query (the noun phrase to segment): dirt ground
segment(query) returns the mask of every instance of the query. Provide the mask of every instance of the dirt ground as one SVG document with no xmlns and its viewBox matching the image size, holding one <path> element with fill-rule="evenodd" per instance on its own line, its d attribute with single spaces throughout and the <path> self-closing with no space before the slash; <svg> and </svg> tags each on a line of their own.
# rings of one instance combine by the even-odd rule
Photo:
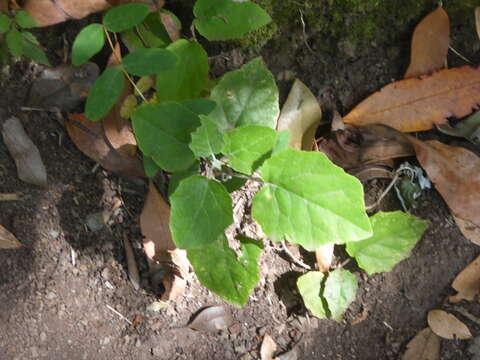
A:
<svg viewBox="0 0 480 360">
<path fill-rule="evenodd" d="M 278 345 L 280 353 L 294 349 L 291 359 L 340 359 L 345 360 L 398 359 L 410 339 L 426 325 L 426 313 L 433 308 L 450 309 L 444 299 L 454 291 L 449 287 L 456 274 L 480 254 L 480 249 L 464 238 L 455 225 L 446 205 L 434 189 L 426 192 L 414 214 L 431 221 L 431 225 L 408 259 L 403 261 L 388 273 L 368 276 L 351 261 L 345 267 L 355 273 L 359 281 L 359 294 L 341 323 L 313 318 L 304 307 L 295 286 L 295 281 L 305 270 L 294 264 L 284 252 L 266 242 L 261 262 L 262 279 L 253 292 L 247 305 L 241 309 L 225 304 L 191 277 L 186 293 L 157 312 L 148 307 L 158 299 L 148 280 L 138 221 L 147 189 L 146 180 L 124 178 L 95 167 L 95 163 L 80 152 L 69 139 L 63 126 L 51 112 L 22 110 L 29 87 L 38 70 L 37 66 L 25 61 L 13 65 L 0 76 L 0 124 L 11 115 L 19 117 L 33 141 L 39 148 L 48 172 L 48 189 L 40 189 L 17 180 L 15 164 L 0 140 L 0 193 L 22 193 L 21 201 L 0 201 L 0 222 L 25 245 L 21 250 L 0 250 L 0 360 L 45 359 L 57 360 L 124 359 L 239 359 L 244 360 L 259 359 L 259 348 L 264 335 L 269 333 Z M 227 70 L 237 68 L 253 57 L 261 54 L 278 81 L 282 100 L 286 97 L 294 75 L 303 81 L 317 96 L 327 116 L 335 106 L 343 115 L 367 95 L 393 80 L 400 79 L 408 64 L 409 34 L 403 34 L 395 44 L 367 43 L 356 53 L 345 47 L 328 52 L 320 51 L 322 39 L 309 36 L 297 21 L 288 29 L 283 29 L 260 50 L 242 49 L 234 44 L 220 44 L 210 47 L 212 76 L 220 76 Z M 192 330 L 185 325 L 202 307 L 223 303 L 233 311 L 235 324 L 225 331 L 210 334 Z M 56 50 L 49 53 L 52 62 L 59 64 L 63 44 L 60 40 L 65 32 L 67 41 L 71 41 L 80 27 L 79 22 L 62 24 L 47 30 L 44 36 Z M 133 242 L 142 277 L 142 287 L 137 292 L 128 280 L 122 240 L 125 235 Z M 480 41 L 461 35 L 465 29 L 452 28 L 455 48 L 478 66 L 480 62 Z M 474 341 L 446 341 L 442 342 L 442 359 L 474 359 L 470 350 Z M 119 199 L 123 202 L 106 227 L 96 232 L 89 231 L 85 225 L 87 215 L 111 208 Z M 479 324 L 458 315 L 470 327 L 475 337 L 480 334 Z M 450 52 L 449 66 L 465 65 L 465 61 Z M 480 316 L 480 306 L 462 304 L 475 316 Z M 336 262 L 345 261 L 345 255 L 340 246 Z M 377 182 L 367 186 L 381 189 L 385 184 Z M 392 198 L 388 209 L 400 208 Z M 313 265 L 313 257 L 306 254 L 306 261 Z"/>
</svg>

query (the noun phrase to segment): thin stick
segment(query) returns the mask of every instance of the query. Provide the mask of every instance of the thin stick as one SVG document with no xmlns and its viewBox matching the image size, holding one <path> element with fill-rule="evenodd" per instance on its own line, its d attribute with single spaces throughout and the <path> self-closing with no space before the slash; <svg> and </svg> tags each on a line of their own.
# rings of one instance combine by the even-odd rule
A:
<svg viewBox="0 0 480 360">
<path fill-rule="evenodd" d="M 383 192 L 374 204 L 371 205 L 366 207 L 366 210 L 369 211 L 374 209 L 379 206 L 380 203 L 383 199 L 388 193 L 392 188 L 396 182 L 399 178 L 400 174 L 401 173 L 397 172 L 392 180 L 388 186 Z"/>
<path fill-rule="evenodd" d="M 106 307 L 121 318 L 131 325 L 133 326 L 133 323 L 123 315 L 117 311 L 109 305 L 107 303 Z"/>
<path fill-rule="evenodd" d="M 310 52 L 314 53 L 314 52 L 309 45 L 307 41 L 306 26 L 305 21 L 304 23 L 303 12 L 300 10 L 302 9 L 299 9 L 301 25 L 302 25 L 303 39 L 304 42 L 306 46 Z"/>
<path fill-rule="evenodd" d="M 21 200 L 21 195 L 20 195 L 16 193 L 0 193 L 0 201 L 14 201 Z"/>
<path fill-rule="evenodd" d="M 449 46 L 449 49 L 463 60 L 470 64 L 472 64 L 472 62 L 461 54 L 451 46 Z"/>
<path fill-rule="evenodd" d="M 291 259 L 294 263 L 303 268 L 309 270 L 311 270 L 311 267 L 299 259 L 296 258 L 290 251 L 285 244 L 284 240 L 283 242 L 282 240 L 282 247 L 285 252 Z"/>
</svg>

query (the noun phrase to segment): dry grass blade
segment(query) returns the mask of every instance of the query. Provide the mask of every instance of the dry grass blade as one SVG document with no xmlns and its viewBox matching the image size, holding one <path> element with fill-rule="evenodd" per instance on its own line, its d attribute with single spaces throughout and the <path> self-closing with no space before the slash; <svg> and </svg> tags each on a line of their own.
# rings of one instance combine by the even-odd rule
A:
<svg viewBox="0 0 480 360">
<path fill-rule="evenodd" d="M 428 313 L 427 319 L 430 329 L 437 335 L 443 338 L 452 340 L 453 339 L 469 339 L 473 337 L 470 331 L 467 326 L 453 315 L 446 312 L 442 310 L 433 310 Z"/>
<path fill-rule="evenodd" d="M 16 237 L 1 225 L 0 226 L 0 249 L 12 249 L 21 247 L 22 245 L 16 238 Z"/>
<path fill-rule="evenodd" d="M 473 301 L 480 293 L 480 257 L 477 257 L 473 262 L 468 265 L 465 269 L 461 271 L 453 281 L 452 286 L 457 292 L 457 294 L 449 297 L 449 301 L 454 303 L 458 302 L 462 300 Z"/>
<path fill-rule="evenodd" d="M 446 118 L 451 116 L 460 118 L 469 114 L 475 109 L 480 102 L 480 68 L 465 66 L 457 68 L 439 71 L 430 76 L 419 79 L 413 78 L 397 81 L 386 86 L 366 99 L 358 105 L 348 114 L 343 118 L 345 122 L 359 126 L 363 126 L 371 124 L 384 124 L 403 132 L 412 132 L 432 129 L 433 125 L 446 123 Z"/>
<path fill-rule="evenodd" d="M 429 328 L 425 328 L 418 333 L 407 345 L 407 349 L 403 356 L 402 356 L 401 360 L 436 360 L 440 359 L 440 338 Z"/>
<path fill-rule="evenodd" d="M 404 78 L 418 77 L 424 75 L 430 74 L 435 71 L 442 69 L 445 65 L 450 41 L 450 25 L 448 16 L 444 9 L 439 7 L 424 18 L 416 27 L 412 38 L 411 51 L 411 57 L 410 64 L 405 74 Z"/>
</svg>

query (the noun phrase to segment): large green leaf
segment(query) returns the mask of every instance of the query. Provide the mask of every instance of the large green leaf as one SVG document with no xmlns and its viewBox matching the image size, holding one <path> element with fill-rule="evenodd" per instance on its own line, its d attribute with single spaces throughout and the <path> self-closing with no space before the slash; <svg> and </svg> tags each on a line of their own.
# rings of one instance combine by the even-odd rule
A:
<svg viewBox="0 0 480 360">
<path fill-rule="evenodd" d="M 348 307 L 355 299 L 358 288 L 358 284 L 355 275 L 346 270 L 338 269 L 329 273 L 324 286 L 323 295 L 328 304 L 329 316 L 333 319 L 339 321 L 342 319 L 344 313 Z"/>
<path fill-rule="evenodd" d="M 200 44 L 194 41 L 188 41 L 184 39 L 180 39 L 168 46 L 167 49 L 177 55 L 178 59 L 173 69 L 163 72 L 157 76 L 156 84 L 157 88 L 157 97 L 159 101 L 180 100 L 197 98 L 206 86 L 208 78 L 209 67 L 208 62 L 208 55 Z"/>
<path fill-rule="evenodd" d="M 223 185 L 216 181 L 200 176 L 193 176 L 182 180 L 173 193 L 170 198 L 171 204 L 170 227 L 173 240 L 177 247 L 188 250 L 197 249 L 204 252 L 205 246 L 214 244 L 220 236 L 223 236 L 225 229 L 233 222 L 232 205 L 232 200 Z"/>
<path fill-rule="evenodd" d="M 0 34 L 7 32 L 10 28 L 11 23 L 11 19 L 7 15 L 0 13 Z"/>
<path fill-rule="evenodd" d="M 26 31 L 22 31 L 21 34 L 23 38 L 23 46 L 22 51 L 23 55 L 40 64 L 45 64 L 43 65 L 51 66 L 49 61 L 44 50 L 40 45 L 36 37 L 31 33 Z"/>
<path fill-rule="evenodd" d="M 145 4 L 135 3 L 128 4 L 117 6 L 107 11 L 103 19 L 103 23 L 108 30 L 114 32 L 121 32 L 131 28 L 140 23 L 146 18 L 149 13 L 149 7 Z"/>
<path fill-rule="evenodd" d="M 123 91 L 124 85 L 124 78 L 122 70 L 118 67 L 109 67 L 98 77 L 88 95 L 85 108 L 85 114 L 91 121 L 97 121 L 104 117 L 116 103 Z"/>
<path fill-rule="evenodd" d="M 194 7 L 194 14 L 196 18 L 194 24 L 198 31 L 205 37 L 210 40 L 223 40 L 240 38 L 246 33 L 269 23 L 271 20 L 270 16 L 258 5 L 250 1 L 246 0 L 241 1 L 237 0 L 197 0 Z"/>
<path fill-rule="evenodd" d="M 38 27 L 39 25 L 37 21 L 30 14 L 25 11 L 19 10 L 15 15 L 15 22 L 22 28 L 29 28 Z"/>
<path fill-rule="evenodd" d="M 222 152 L 228 157 L 228 161 L 232 168 L 239 172 L 247 174 L 252 174 L 263 162 L 271 153 L 276 144 L 277 136 L 277 132 L 270 128 L 263 126 L 250 125 L 240 127 L 226 133 L 224 138 L 225 142 Z"/>
<path fill-rule="evenodd" d="M 161 73 L 173 69 L 177 61 L 177 56 L 169 50 L 156 48 L 149 49 L 141 49 L 127 55 L 123 60 L 123 64 L 127 72 L 137 76 L 143 76 Z"/>
<path fill-rule="evenodd" d="M 139 146 L 143 153 L 152 157 L 157 164 L 163 169 L 172 172 L 186 170 L 195 162 L 195 157 L 189 146 L 191 139 L 191 133 L 201 124 L 198 116 L 187 108 L 178 103 L 172 102 L 156 104 L 144 104 L 134 110 L 131 116 L 135 135 Z"/>
<path fill-rule="evenodd" d="M 23 39 L 21 33 L 15 28 L 13 27 L 6 33 L 5 38 L 8 48 L 12 55 L 19 57 L 23 54 Z"/>
<path fill-rule="evenodd" d="M 144 154 L 143 159 L 144 170 L 147 177 L 152 178 L 154 178 L 156 175 L 161 169 L 153 159 L 153 158 Z"/>
<path fill-rule="evenodd" d="M 369 274 L 387 271 L 391 270 L 396 264 L 410 255 L 410 251 L 421 238 L 429 223 L 414 216 L 400 211 L 386 213 L 379 212 L 370 218 L 373 230 L 373 235 L 367 239 L 356 242 L 347 242 L 346 248 L 349 255 L 355 258 L 359 266 Z"/>
<path fill-rule="evenodd" d="M 214 120 L 209 117 L 204 115 L 200 115 L 201 122 L 201 126 L 197 128 L 195 132 L 192 133 L 192 138 L 191 142 L 190 147 L 194 153 L 197 158 L 204 157 L 208 157 L 212 155 L 220 152 L 223 146 L 223 136 L 218 129 L 217 125 Z"/>
<path fill-rule="evenodd" d="M 198 115 L 209 115 L 215 107 L 216 105 L 214 101 L 207 99 L 201 98 L 197 98 L 199 99 L 192 99 L 180 101 L 181 104 L 186 107 L 191 111 Z"/>
<path fill-rule="evenodd" d="M 325 244 L 332 243 L 342 244 L 348 241 L 356 241 L 364 239 L 371 235 L 371 225 L 365 211 L 362 185 L 359 180 L 348 174 L 342 169 L 334 164 L 322 153 L 286 149 L 268 159 L 260 169 L 261 177 L 266 183 L 259 193 L 253 198 L 253 217 L 261 226 L 263 230 L 271 240 L 278 241 L 287 240 L 301 245 L 308 250 L 313 251 Z"/>
<path fill-rule="evenodd" d="M 239 70 L 227 73 L 223 77 L 211 92 L 211 99 L 217 102 L 217 107 L 213 110 L 212 115 L 219 123 L 221 129 L 224 130 L 246 125 L 260 125 L 275 128 L 279 113 L 278 100 L 278 90 L 273 76 L 265 66 L 261 58 L 257 58 L 246 64 Z"/>
<path fill-rule="evenodd" d="M 103 28 L 100 24 L 90 24 L 81 30 L 75 39 L 72 48 L 72 61 L 73 65 L 77 66 L 81 65 L 89 60 L 92 56 L 96 54 L 103 48 L 105 41 L 105 37 L 104 33 Z"/>
<path fill-rule="evenodd" d="M 258 260 L 262 250 L 262 243 L 242 236 L 238 237 L 241 243 L 242 256 L 238 258 L 236 253 L 228 246 L 228 242 L 224 235 L 221 235 L 215 243 L 206 246 L 201 249 L 193 249 L 187 251 L 188 258 L 199 280 L 202 284 L 228 302 L 241 306 L 245 305 L 248 300 L 249 294 L 259 280 L 259 271 Z"/>
<path fill-rule="evenodd" d="M 327 318 L 328 307 L 325 300 L 321 297 L 322 283 L 324 279 L 324 274 L 321 272 L 315 271 L 311 271 L 301 276 L 297 280 L 297 287 L 307 309 L 311 311 L 313 315 L 319 318 Z"/>
</svg>

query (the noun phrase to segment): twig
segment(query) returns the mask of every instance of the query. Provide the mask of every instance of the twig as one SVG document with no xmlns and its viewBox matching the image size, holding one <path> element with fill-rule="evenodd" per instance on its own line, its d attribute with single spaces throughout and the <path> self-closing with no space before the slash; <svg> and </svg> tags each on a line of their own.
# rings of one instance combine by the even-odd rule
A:
<svg viewBox="0 0 480 360">
<path fill-rule="evenodd" d="M 309 270 L 311 270 L 311 267 L 299 259 L 296 258 L 290 251 L 285 244 L 284 240 L 283 242 L 282 240 L 282 247 L 285 252 L 291 259 L 294 263 L 303 268 Z"/>
<path fill-rule="evenodd" d="M 107 304 L 106 307 L 121 318 L 131 325 L 133 326 L 133 323 L 123 315 L 116 310 L 114 308 Z"/>
<path fill-rule="evenodd" d="M 398 172 L 397 171 L 394 177 L 388 186 L 383 192 L 374 204 L 371 205 L 366 207 L 366 210 L 369 211 L 374 209 L 379 206 L 380 203 L 383 199 L 388 193 L 392 188 L 398 179 L 399 179 L 400 173 Z"/>
<path fill-rule="evenodd" d="M 302 27 L 303 36 L 303 40 L 306 46 L 310 52 L 314 53 L 314 52 L 309 45 L 307 41 L 306 26 L 305 21 L 304 23 L 303 13 L 301 9 L 299 9 L 300 16 L 300 20 Z"/>
</svg>

